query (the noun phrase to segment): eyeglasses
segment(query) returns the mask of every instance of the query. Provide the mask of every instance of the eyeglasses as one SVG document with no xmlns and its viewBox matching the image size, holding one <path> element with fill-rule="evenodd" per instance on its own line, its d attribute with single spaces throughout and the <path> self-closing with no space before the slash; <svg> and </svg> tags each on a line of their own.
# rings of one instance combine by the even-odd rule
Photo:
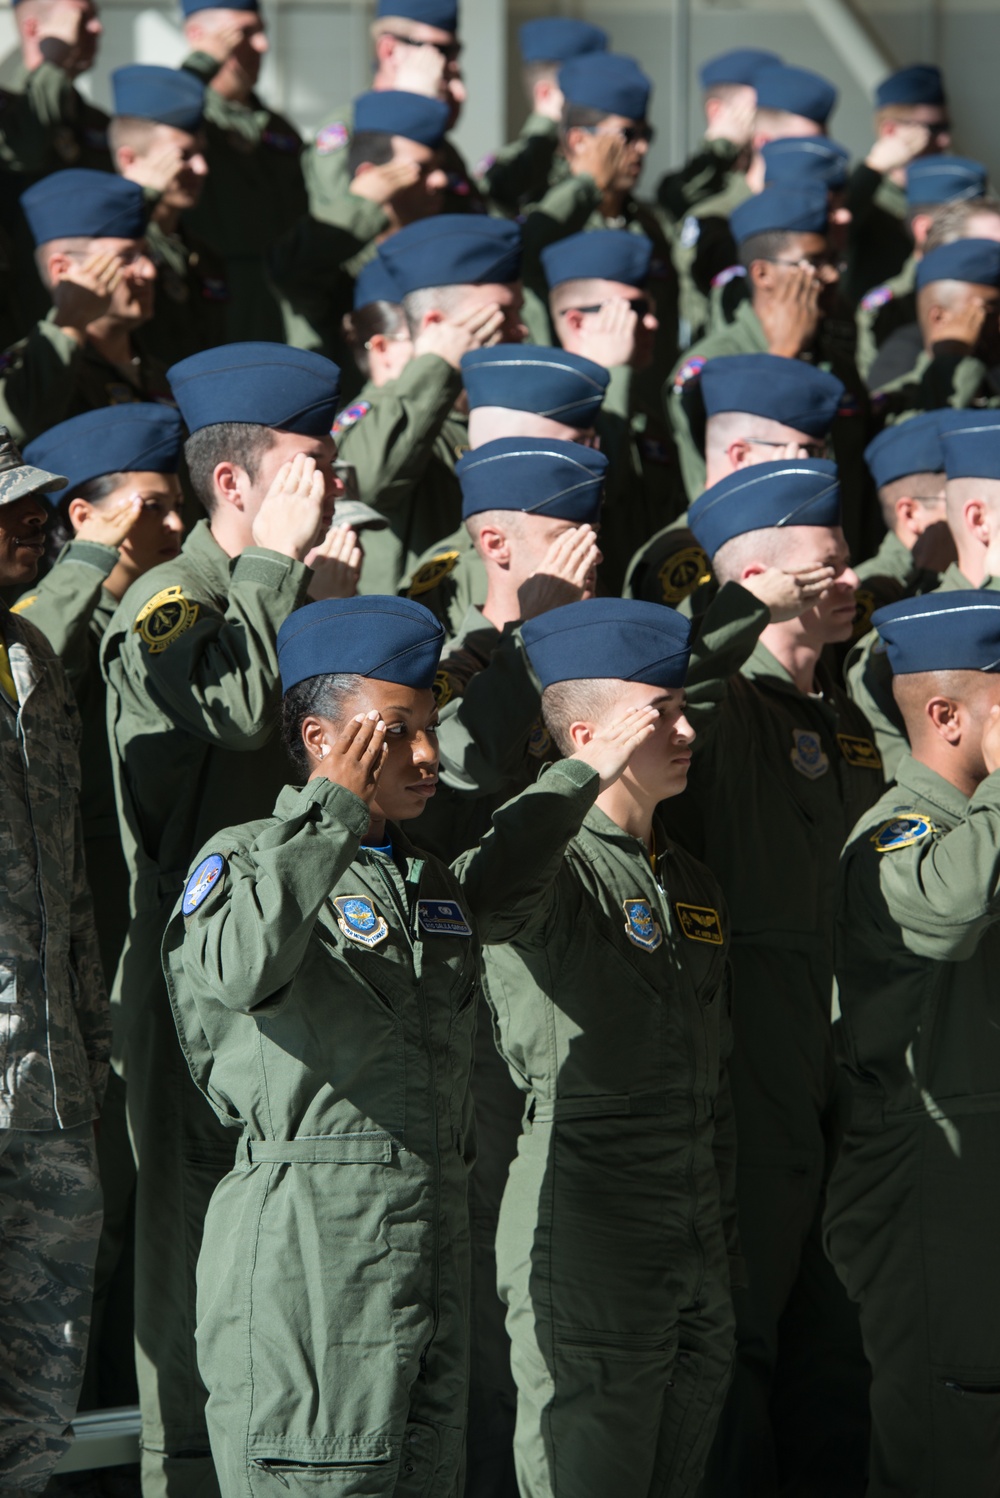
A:
<svg viewBox="0 0 1000 1498">
<path fill-rule="evenodd" d="M 793 268 L 804 268 L 819 271 L 836 267 L 836 261 L 828 256 L 816 260 L 805 257 L 793 260 L 779 257 L 763 256 L 757 256 L 753 258 L 777 265 L 787 266 Z"/>
<path fill-rule="evenodd" d="M 589 126 L 577 127 L 585 129 L 589 133 L 600 135 L 617 135 L 625 145 L 630 145 L 640 141 L 651 144 L 655 137 L 655 128 L 645 123 L 631 125 L 606 129 L 600 126 Z"/>
<path fill-rule="evenodd" d="M 443 43 L 427 40 L 418 40 L 393 33 L 388 33 L 396 42 L 417 48 L 430 47 L 437 51 L 446 62 L 453 63 L 459 61 L 462 51 L 462 44 L 458 41 Z"/>
<path fill-rule="evenodd" d="M 951 125 L 950 121 L 931 123 L 915 119 L 904 119 L 895 121 L 896 125 L 911 126 L 917 126 L 927 130 L 932 137 L 937 137 L 951 132 Z"/>
<path fill-rule="evenodd" d="M 648 299 L 640 297 L 628 300 L 628 306 L 640 319 L 652 313 L 654 309 Z M 570 311 L 576 311 L 583 314 L 596 314 L 613 301 L 618 300 L 610 297 L 607 301 L 589 305 L 563 308 L 561 315 L 564 315 Z"/>
<path fill-rule="evenodd" d="M 822 459 L 826 457 L 829 451 L 829 444 L 825 441 L 821 442 L 787 441 L 769 440 L 750 435 L 746 435 L 739 439 L 750 445 L 777 448 L 784 448 L 794 445 L 801 449 L 809 459 Z"/>
</svg>

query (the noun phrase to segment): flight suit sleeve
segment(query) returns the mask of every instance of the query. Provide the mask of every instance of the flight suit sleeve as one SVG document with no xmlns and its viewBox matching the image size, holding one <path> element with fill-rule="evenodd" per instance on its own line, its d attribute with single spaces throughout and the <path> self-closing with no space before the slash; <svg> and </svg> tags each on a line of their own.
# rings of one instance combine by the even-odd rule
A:
<svg viewBox="0 0 1000 1498">
<path fill-rule="evenodd" d="M 275 283 L 283 290 L 293 292 L 303 282 L 313 286 L 330 287 L 344 274 L 344 265 L 388 227 L 388 220 L 379 206 L 346 191 L 320 213 L 306 214 L 272 246 L 269 255 L 269 267 Z"/>
<path fill-rule="evenodd" d="M 11 96 L 0 118 L 0 154 L 9 169 L 29 176 L 49 171 L 56 162 L 64 164 L 53 151 L 55 133 L 61 128 L 71 130 L 78 126 L 79 100 L 69 75 L 55 63 L 44 61 L 26 75 L 23 93 Z"/>
<path fill-rule="evenodd" d="M 117 563 L 119 554 L 115 548 L 91 541 L 71 541 L 62 551 L 51 571 L 13 606 L 12 612 L 27 618 L 42 632 L 57 655 L 70 682 L 75 684 L 87 671 L 90 660 L 90 624 L 105 582 Z"/>
<path fill-rule="evenodd" d="M 568 759 L 549 767 L 534 784 L 499 809 L 493 816 L 493 826 L 476 848 L 462 854 L 452 865 L 477 921 L 480 938 L 485 944 L 499 944 L 545 928 L 556 902 L 556 880 L 567 848 L 599 794 L 599 774 L 580 760 Z"/>
<path fill-rule="evenodd" d="M 526 740 L 540 713 L 540 694 L 529 666 L 519 634 L 507 634 L 493 655 L 488 666 L 471 677 L 462 695 L 443 707 L 438 731 L 442 780 L 453 790 L 481 796 L 500 794 L 523 770 Z M 441 666 L 446 675 L 447 660 Z"/>
<path fill-rule="evenodd" d="M 51 314 L 35 325 L 26 338 L 6 351 L 0 364 L 0 425 L 6 426 L 16 443 L 20 446 L 68 417 L 76 386 L 82 351 L 77 341 L 55 324 Z"/>
<path fill-rule="evenodd" d="M 692 208 L 725 190 L 741 148 L 727 140 L 704 140 L 700 150 L 694 153 L 680 170 L 668 173 L 661 179 L 656 191 L 656 202 L 669 221 L 679 224 Z"/>
<path fill-rule="evenodd" d="M 399 376 L 375 391 L 368 411 L 338 436 L 339 458 L 355 466 L 359 498 L 389 515 L 409 498 L 415 484 L 420 480 L 432 455 L 433 445 L 461 390 L 461 375 L 447 361 L 432 353 L 411 359 Z"/>
<path fill-rule="evenodd" d="M 478 187 L 499 207 L 510 214 L 516 214 L 524 203 L 533 202 L 545 193 L 558 143 L 558 124 L 534 111 L 525 122 L 517 138 L 502 148 L 478 179 Z"/>
<path fill-rule="evenodd" d="M 122 664 L 141 690 L 159 702 L 169 718 L 200 739 L 214 745 L 241 751 L 257 749 L 272 737 L 280 693 L 276 639 L 281 623 L 303 601 L 308 574 L 303 564 L 266 549 L 251 547 L 241 554 L 232 572 L 226 613 L 205 610 L 178 590 L 165 589 L 148 601 L 121 642 Z M 157 602 L 171 613 L 170 639 L 156 638 L 145 622 L 156 612 L 150 607 Z"/>
<path fill-rule="evenodd" d="M 908 845 L 877 852 L 877 843 L 868 856 L 877 857 L 879 884 L 889 913 L 900 928 L 904 945 L 915 955 L 941 961 L 961 961 L 971 957 L 988 928 L 1000 920 L 1000 771 L 993 771 L 975 790 L 963 820 L 951 830 L 940 834 L 932 828 Z"/>
<path fill-rule="evenodd" d="M 685 687 L 687 715 L 698 733 L 694 745 L 705 747 L 717 731 L 730 680 L 736 675 L 755 649 L 762 631 L 770 621 L 770 610 L 738 583 L 730 582 L 721 587 L 706 612 L 692 651 Z"/>
<path fill-rule="evenodd" d="M 886 425 L 898 424 L 917 414 L 947 407 L 962 409 L 970 407 L 982 388 L 988 384 L 987 368 L 983 361 L 968 355 L 953 353 L 931 354 L 925 351 L 910 372 L 878 388 L 873 394 L 872 400 L 875 413 L 884 418 Z M 991 406 L 1000 405 L 1000 396 L 994 393 L 987 399 L 976 403 Z"/>
<path fill-rule="evenodd" d="M 713 1149 L 720 1186 L 721 1215 L 732 1286 L 742 1287 L 747 1285 L 746 1268 L 739 1241 L 736 1193 L 737 1131 L 729 1075 L 729 1062 L 733 1046 L 731 1014 L 732 1008 L 732 975 L 727 963 L 722 983 L 716 996 L 720 1006 L 720 1065 L 718 1089 L 715 1104 L 715 1124 Z"/>
<path fill-rule="evenodd" d="M 194 866 L 196 870 L 205 857 L 217 853 L 224 864 L 207 897 L 184 920 L 183 969 L 227 1009 L 248 1013 L 269 1000 L 277 1004 L 299 971 L 319 912 L 338 881 L 354 861 L 371 819 L 367 804 L 343 786 L 319 778 L 302 787 L 300 813 L 267 829 L 247 848 L 225 849 L 225 834 L 206 845 Z"/>
</svg>

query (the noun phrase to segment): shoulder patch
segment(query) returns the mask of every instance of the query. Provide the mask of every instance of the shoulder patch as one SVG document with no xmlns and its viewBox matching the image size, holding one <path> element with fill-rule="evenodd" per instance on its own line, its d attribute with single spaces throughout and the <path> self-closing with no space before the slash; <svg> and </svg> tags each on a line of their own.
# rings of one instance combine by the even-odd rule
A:
<svg viewBox="0 0 1000 1498">
<path fill-rule="evenodd" d="M 362 419 L 372 409 L 371 402 L 364 400 L 360 400 L 346 407 L 336 416 L 331 432 L 332 436 L 338 436 Z"/>
<path fill-rule="evenodd" d="M 412 599 L 430 591 L 455 569 L 460 555 L 458 550 L 451 550 L 438 554 L 418 568 L 412 576 L 407 594 Z"/>
<path fill-rule="evenodd" d="M 433 681 L 432 689 L 437 707 L 442 708 L 455 697 L 455 687 L 452 679 L 446 670 L 438 670 Z"/>
<path fill-rule="evenodd" d="M 933 825 L 926 817 L 916 814 L 902 814 L 886 822 L 869 839 L 879 853 L 896 851 L 915 844 L 931 834 L 934 830 Z"/>
<path fill-rule="evenodd" d="M 683 363 L 674 378 L 674 388 L 678 390 L 682 389 L 693 380 L 699 377 L 707 361 L 704 356 L 692 356 Z"/>
<path fill-rule="evenodd" d="M 262 143 L 285 154 L 297 154 L 301 151 L 302 143 L 298 136 L 282 131 L 271 129 L 265 129 L 261 135 Z"/>
<path fill-rule="evenodd" d="M 10 612 L 16 615 L 24 612 L 37 602 L 40 595 L 36 593 L 27 595 L 10 607 Z"/>
<path fill-rule="evenodd" d="M 886 284 L 872 289 L 861 298 L 860 307 L 867 312 L 875 312 L 893 300 L 895 294 L 892 288 Z"/>
<path fill-rule="evenodd" d="M 883 767 L 881 757 L 874 742 L 867 738 L 840 733 L 837 733 L 837 740 L 844 758 L 848 764 L 854 767 L 881 771 Z"/>
<path fill-rule="evenodd" d="M 837 410 L 836 415 L 840 419 L 857 417 L 861 415 L 863 410 L 862 403 L 858 396 L 850 391 L 845 391 Z"/>
<path fill-rule="evenodd" d="M 684 600 L 701 584 L 711 579 L 711 567 L 706 553 L 698 546 L 688 546 L 670 555 L 662 565 L 657 574 L 661 590 L 661 600 L 665 605 L 674 606 Z"/>
<path fill-rule="evenodd" d="M 654 951 L 662 944 L 663 938 L 662 930 L 659 924 L 654 918 L 649 902 L 642 898 L 623 900 L 623 908 L 626 916 L 625 930 L 630 942 L 646 951 Z"/>
<path fill-rule="evenodd" d="M 697 244 L 701 233 L 701 223 L 695 215 L 689 214 L 683 221 L 679 237 L 680 246 L 685 249 L 691 249 Z"/>
<path fill-rule="evenodd" d="M 527 752 L 532 758 L 543 759 L 549 755 L 553 747 L 553 743 L 550 733 L 540 717 L 532 727 L 529 734 L 527 744 Z"/>
<path fill-rule="evenodd" d="M 497 160 L 495 152 L 482 157 L 475 167 L 475 175 L 479 177 L 483 176 L 490 170 Z"/>
<path fill-rule="evenodd" d="M 372 900 L 368 896 L 359 894 L 334 898 L 333 904 L 338 914 L 338 925 L 343 934 L 351 940 L 372 949 L 382 942 L 389 934 L 389 928 L 385 920 L 377 911 Z"/>
<path fill-rule="evenodd" d="M 858 589 L 856 593 L 856 608 L 853 626 L 852 640 L 857 640 L 870 631 L 871 627 L 871 618 L 876 606 L 876 600 L 872 591 L 867 589 Z"/>
<path fill-rule="evenodd" d="M 829 759 L 824 750 L 819 736 L 811 731 L 792 729 L 793 745 L 790 756 L 793 768 L 807 779 L 816 780 L 829 771 Z"/>
<path fill-rule="evenodd" d="M 200 606 L 184 598 L 181 585 L 174 585 L 159 592 L 142 607 L 134 622 L 133 630 L 149 648 L 150 655 L 161 653 L 180 635 L 190 628 L 199 616 Z"/>
<path fill-rule="evenodd" d="M 218 881 L 225 868 L 225 861 L 221 854 L 210 854 L 200 862 L 190 876 L 185 887 L 182 902 L 182 914 L 189 917 L 202 904 Z"/>
<path fill-rule="evenodd" d="M 457 901 L 429 899 L 422 898 L 417 900 L 417 916 L 418 928 L 424 935 L 448 935 L 467 938 L 472 936 L 472 929 Z"/>
<path fill-rule="evenodd" d="M 701 907 L 684 902 L 676 901 L 674 907 L 680 929 L 685 937 L 691 940 L 716 945 L 723 945 L 724 939 L 719 912 L 711 907 Z"/>
<path fill-rule="evenodd" d="M 725 268 L 713 277 L 710 284 L 712 289 L 721 290 L 734 280 L 746 277 L 746 268 L 738 264 Z"/>
<path fill-rule="evenodd" d="M 314 142 L 318 154 L 322 155 L 329 154 L 344 147 L 349 141 L 349 130 L 343 122 L 333 122 L 322 127 L 316 134 Z"/>
</svg>

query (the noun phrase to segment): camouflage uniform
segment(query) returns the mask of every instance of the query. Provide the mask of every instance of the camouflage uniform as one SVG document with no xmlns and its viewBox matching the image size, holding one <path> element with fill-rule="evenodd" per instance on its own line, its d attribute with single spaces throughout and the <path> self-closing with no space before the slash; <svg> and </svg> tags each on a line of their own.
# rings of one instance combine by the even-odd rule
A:
<svg viewBox="0 0 1000 1498">
<path fill-rule="evenodd" d="M 83 1373 L 101 1209 L 93 1125 L 105 1087 L 110 1041 L 108 1007 L 84 866 L 79 807 L 79 718 L 69 687 L 50 645 L 33 626 L 4 610 L 0 619 L 18 699 L 16 704 L 0 689 L 0 837 L 4 874 L 0 897 L 0 1231 L 0 1489 L 40 1492 L 65 1449 Z"/>
</svg>

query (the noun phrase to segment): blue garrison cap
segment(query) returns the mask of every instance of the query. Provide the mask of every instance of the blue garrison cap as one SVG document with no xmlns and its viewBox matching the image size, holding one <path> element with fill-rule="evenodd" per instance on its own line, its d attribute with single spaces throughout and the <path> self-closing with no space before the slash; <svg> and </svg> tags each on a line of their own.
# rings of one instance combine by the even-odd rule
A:
<svg viewBox="0 0 1000 1498">
<path fill-rule="evenodd" d="M 940 154 L 916 159 L 907 167 L 906 195 L 909 206 L 938 204 L 983 197 L 987 189 L 987 169 L 978 161 L 946 154 Z"/>
<path fill-rule="evenodd" d="M 593 425 L 600 410 L 610 378 L 608 371 L 591 360 L 556 347 L 501 344 L 471 351 L 462 357 L 461 368 L 470 410 L 482 407 L 496 407 L 531 412 L 569 426 L 586 427 Z"/>
<path fill-rule="evenodd" d="M 919 414 L 899 424 L 886 428 L 868 444 L 863 455 L 877 488 L 881 488 L 895 480 L 919 473 L 942 473 L 946 470 L 939 412 L 934 411 Z"/>
<path fill-rule="evenodd" d="M 994 592 L 968 589 L 955 591 L 937 591 L 880 608 L 872 616 L 872 623 L 881 636 L 892 671 L 895 675 L 948 670 L 1000 671 L 1000 595 Z"/>
<path fill-rule="evenodd" d="M 740 204 L 730 215 L 730 228 L 737 246 L 759 234 L 775 232 L 826 234 L 828 225 L 828 192 L 825 186 L 778 185 L 769 187 Z"/>
<path fill-rule="evenodd" d="M 376 254 L 359 272 L 354 285 L 353 308 L 357 310 L 379 300 L 397 304 L 400 299 L 400 294 L 395 282 L 380 255 Z"/>
<path fill-rule="evenodd" d="M 511 510 L 594 524 L 599 518 L 603 483 L 609 459 L 599 451 L 571 442 L 548 439 L 514 437 L 497 439 L 463 454 L 455 467 L 463 495 L 462 520 L 487 510 Z"/>
<path fill-rule="evenodd" d="M 524 63 L 549 62 L 564 62 L 587 53 L 606 51 L 608 43 L 607 33 L 601 28 L 586 22 L 562 16 L 545 18 L 524 22 L 519 29 L 520 54 Z"/>
<path fill-rule="evenodd" d="M 379 254 L 397 286 L 399 298 L 420 289 L 463 284 L 509 284 L 519 279 L 521 272 L 521 231 L 516 223 L 483 215 L 461 214 L 440 214 L 406 226 L 381 244 Z"/>
<path fill-rule="evenodd" d="M 146 119 L 192 133 L 199 129 L 203 118 L 205 86 L 201 80 L 186 70 L 150 65 L 135 64 L 116 69 L 111 76 L 114 115 Z"/>
<path fill-rule="evenodd" d="M 633 58 L 608 52 L 591 52 L 572 59 L 563 65 L 558 76 L 559 86 L 568 104 L 634 120 L 645 120 L 653 85 Z"/>
<path fill-rule="evenodd" d="M 440 100 L 413 93 L 395 90 L 367 92 L 354 100 L 354 132 L 374 132 L 402 137 L 432 148 L 439 146 L 447 131 L 450 119 L 450 107 Z"/>
<path fill-rule="evenodd" d="M 33 440 L 24 450 L 26 460 L 38 466 L 65 474 L 71 491 L 97 478 L 116 473 L 136 472 L 177 473 L 181 451 L 183 422 L 178 411 L 166 405 L 139 402 L 88 411 L 52 427 Z"/>
<path fill-rule="evenodd" d="M 739 469 L 705 491 L 688 509 L 688 525 L 699 543 L 711 558 L 728 539 L 756 530 L 796 526 L 838 527 L 841 523 L 841 502 L 836 463 L 817 460 L 781 460 Z"/>
<path fill-rule="evenodd" d="M 701 372 L 701 389 L 706 415 L 710 417 L 725 412 L 746 413 L 770 419 L 817 438 L 828 435 L 845 392 L 844 384 L 831 374 L 802 362 L 767 354 L 752 353 L 709 359 Z"/>
<path fill-rule="evenodd" d="M 632 681 L 668 689 L 683 686 L 690 654 L 690 622 L 673 609 L 659 604 L 616 598 L 598 598 L 562 606 L 525 622 L 520 632 L 532 667 L 544 688 L 560 681 L 585 679 L 608 679 Z"/>
<path fill-rule="evenodd" d="M 551 289 L 570 280 L 587 279 L 603 279 L 638 288 L 644 286 L 649 275 L 654 245 L 644 234 L 634 234 L 622 229 L 603 229 L 581 232 L 556 241 L 543 249 L 540 256 L 547 283 Z"/>
<path fill-rule="evenodd" d="M 916 285 L 918 290 L 934 282 L 948 280 L 993 286 L 1000 285 L 1000 243 L 985 239 L 965 239 L 933 249 L 922 258 L 917 266 Z"/>
<path fill-rule="evenodd" d="M 166 374 L 189 433 L 226 422 L 260 425 L 310 436 L 329 435 L 336 411 L 339 388 L 339 368 L 320 354 L 268 342 L 243 342 L 219 346 L 193 355 L 173 365 Z"/>
<path fill-rule="evenodd" d="M 777 184 L 791 187 L 817 185 L 829 190 L 840 190 L 846 186 L 850 154 L 846 148 L 824 136 L 780 138 L 766 142 L 761 150 L 765 165 L 765 188 Z"/>
<path fill-rule="evenodd" d="M 762 67 L 782 64 L 781 58 L 776 54 L 765 50 L 753 48 L 737 48 L 708 60 L 699 70 L 699 80 L 703 89 L 722 84 L 739 84 L 754 86 L 757 74 Z"/>
<path fill-rule="evenodd" d="M 283 692 L 312 677 L 328 674 L 355 674 L 416 689 L 432 688 L 444 639 L 444 627 L 426 607 L 410 599 L 393 596 L 368 595 L 343 599 L 330 599 L 309 603 L 293 612 L 280 627 L 277 638 L 277 654 Z"/>
<path fill-rule="evenodd" d="M 875 92 L 876 107 L 881 108 L 890 105 L 944 105 L 946 101 L 942 76 L 939 68 L 933 65 L 919 64 L 905 67 L 895 72 L 878 85 Z"/>
<path fill-rule="evenodd" d="M 143 189 L 137 184 L 110 173 L 83 168 L 72 168 L 49 174 L 21 194 L 20 201 L 36 246 L 55 239 L 69 237 L 141 239 L 147 231 Z"/>
<path fill-rule="evenodd" d="M 258 0 L 230 0 L 229 5 L 224 5 L 221 0 L 180 0 L 182 11 L 185 17 L 192 15 L 203 10 L 221 8 L 234 9 L 239 11 L 258 12 Z"/>
<path fill-rule="evenodd" d="M 398 17 L 453 33 L 458 32 L 458 7 L 454 0 L 378 0 L 376 11 L 377 18 Z"/>
<path fill-rule="evenodd" d="M 837 101 L 837 90 L 827 79 L 809 70 L 780 63 L 760 68 L 753 82 L 757 92 L 758 108 L 787 112 L 807 118 L 824 127 Z"/>
<path fill-rule="evenodd" d="M 938 412 L 945 471 L 949 479 L 970 478 L 995 480 L 1000 479 L 1000 410 L 991 409 Z"/>
</svg>

